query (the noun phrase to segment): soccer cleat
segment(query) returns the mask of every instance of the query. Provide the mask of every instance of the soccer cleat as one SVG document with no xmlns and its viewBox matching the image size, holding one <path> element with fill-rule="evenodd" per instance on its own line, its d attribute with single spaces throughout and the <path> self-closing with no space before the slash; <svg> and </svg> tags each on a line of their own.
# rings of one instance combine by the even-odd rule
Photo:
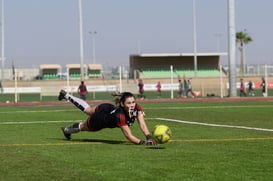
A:
<svg viewBox="0 0 273 181">
<path fill-rule="evenodd" d="M 66 132 L 68 131 L 67 130 L 68 128 L 64 126 L 65 127 L 61 127 L 62 130 L 65 137 L 69 140 L 71 139 L 71 134 Z"/>
<path fill-rule="evenodd" d="M 67 92 L 63 90 L 61 90 L 59 94 L 58 99 L 60 101 L 64 99 L 65 99 L 65 94 L 66 96 Z"/>
</svg>

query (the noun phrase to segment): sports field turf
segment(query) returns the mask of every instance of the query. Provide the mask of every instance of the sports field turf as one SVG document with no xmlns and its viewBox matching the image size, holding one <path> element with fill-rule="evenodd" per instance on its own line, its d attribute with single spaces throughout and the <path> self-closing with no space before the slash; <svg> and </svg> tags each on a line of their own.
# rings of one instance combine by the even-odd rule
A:
<svg viewBox="0 0 273 181">
<path fill-rule="evenodd" d="M 94 133 L 82 132 L 74 135 L 71 141 L 64 140 L 60 127 L 64 125 L 69 125 L 74 122 L 87 119 L 85 115 L 72 106 L 5 107 L 0 107 L 0 156 L 1 160 L 0 169 L 0 180 L 90 180 L 113 181 L 169 180 L 272 180 L 273 176 L 272 168 L 273 164 L 273 102 L 204 103 L 163 103 L 157 104 L 145 103 L 141 104 L 145 111 L 148 126 L 151 130 L 156 124 L 164 124 L 169 126 L 172 132 L 172 140 L 168 143 L 156 147 L 152 146 L 134 145 L 126 140 L 119 129 L 107 129 Z M 132 128 L 133 133 L 139 137 L 144 138 L 139 129 L 136 122 Z"/>
</svg>

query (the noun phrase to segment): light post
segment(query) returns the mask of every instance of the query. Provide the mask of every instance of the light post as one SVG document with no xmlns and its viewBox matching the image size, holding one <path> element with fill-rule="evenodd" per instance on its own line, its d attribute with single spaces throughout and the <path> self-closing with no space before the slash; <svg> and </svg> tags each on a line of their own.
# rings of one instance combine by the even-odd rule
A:
<svg viewBox="0 0 273 181">
<path fill-rule="evenodd" d="M 83 54 L 84 54 L 83 51 L 83 29 L 82 14 L 82 0 L 79 0 L 79 28 L 80 32 L 79 30 L 80 36 L 80 64 L 81 62 L 80 66 L 81 80 L 84 80 L 84 74 L 83 59 L 84 59 Z"/>
<path fill-rule="evenodd" d="M 236 41 L 235 22 L 235 0 L 228 0 L 228 53 L 229 71 L 229 95 L 230 97 L 234 97 L 237 96 L 236 81 Z"/>
<path fill-rule="evenodd" d="M 222 72 L 223 74 L 222 70 L 222 66 L 221 59 L 220 60 L 219 65 L 220 77 L 220 81 L 219 79 L 220 83 L 220 97 L 223 98 L 223 81 Z M 220 53 L 219 50 L 220 52 L 220 42 L 221 34 L 219 33 L 215 33 L 214 35 L 216 38 L 216 45 L 217 53 Z M 220 58 L 220 54 L 219 55 Z"/>
<path fill-rule="evenodd" d="M 193 35 L 194 51 L 194 72 L 196 78 L 197 75 L 197 38 L 196 23 L 196 5 L 195 0 L 193 0 Z"/>
<path fill-rule="evenodd" d="M 93 64 L 97 63 L 96 62 L 96 58 L 95 47 L 95 37 L 97 33 L 97 31 L 89 31 L 89 33 L 92 37 L 92 48 L 93 60 Z"/>
<path fill-rule="evenodd" d="M 2 15 L 1 20 L 1 32 L 2 30 L 1 34 L 2 42 L 1 41 L 2 46 L 1 53 L 1 78 L 0 82 L 1 86 L 0 85 L 0 90 L 2 93 L 2 85 L 4 78 L 4 67 L 5 55 L 5 51 L 4 47 L 5 43 L 4 28 L 4 0 L 2 0 L 2 13 L 1 17 Z"/>
</svg>

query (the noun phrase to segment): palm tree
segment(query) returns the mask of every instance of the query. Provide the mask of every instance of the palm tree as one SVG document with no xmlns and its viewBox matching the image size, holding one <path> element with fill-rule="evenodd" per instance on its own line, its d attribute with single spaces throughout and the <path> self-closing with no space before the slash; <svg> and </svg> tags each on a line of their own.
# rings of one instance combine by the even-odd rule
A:
<svg viewBox="0 0 273 181">
<path fill-rule="evenodd" d="M 252 39 L 245 30 L 244 32 L 240 31 L 242 32 L 237 32 L 236 35 L 236 43 L 238 44 L 238 48 L 240 52 L 240 72 L 243 76 L 244 74 L 244 47 L 245 45 L 252 41 Z"/>
</svg>

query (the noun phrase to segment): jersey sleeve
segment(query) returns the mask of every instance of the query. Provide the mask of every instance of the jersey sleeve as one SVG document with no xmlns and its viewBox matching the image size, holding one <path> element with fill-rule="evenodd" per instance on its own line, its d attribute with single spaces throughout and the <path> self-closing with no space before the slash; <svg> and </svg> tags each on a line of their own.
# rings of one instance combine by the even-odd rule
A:
<svg viewBox="0 0 273 181">
<path fill-rule="evenodd" d="M 124 114 L 119 114 L 118 118 L 119 120 L 118 119 L 118 124 L 117 124 L 119 127 L 124 126 L 128 126 L 128 124 L 126 122 L 126 118 Z"/>
<path fill-rule="evenodd" d="M 142 108 L 139 104 L 136 104 L 136 109 L 138 113 L 139 114 L 143 114 L 144 116 L 144 112 Z"/>
</svg>

